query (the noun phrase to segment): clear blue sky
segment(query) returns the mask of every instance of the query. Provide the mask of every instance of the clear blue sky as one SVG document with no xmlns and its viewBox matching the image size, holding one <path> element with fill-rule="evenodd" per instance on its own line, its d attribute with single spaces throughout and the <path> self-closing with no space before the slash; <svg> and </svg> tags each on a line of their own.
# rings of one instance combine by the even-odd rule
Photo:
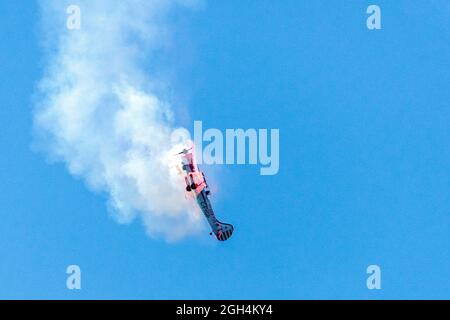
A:
<svg viewBox="0 0 450 320">
<path fill-rule="evenodd" d="M 293 1 L 212 1 L 202 10 L 173 16 L 177 42 L 173 55 L 167 58 L 176 72 L 173 88 L 177 101 L 189 107 L 189 119 L 203 120 L 206 127 L 225 128 L 280 128 L 280 173 L 272 177 L 259 176 L 257 167 L 233 166 L 204 169 L 215 172 L 214 179 L 220 181 L 220 192 L 212 200 L 219 217 L 235 225 L 236 231 L 231 240 L 225 243 L 211 242 L 208 233 L 173 244 L 148 238 L 140 221 L 127 225 L 117 224 L 106 211 L 106 196 L 89 192 L 82 182 L 69 175 L 63 164 L 48 164 L 45 155 L 32 151 L 32 96 L 45 67 L 39 42 L 39 10 L 33 1 L 0 1 L 0 298 L 135 298 L 139 299 L 324 298 L 450 298 L 450 150 L 449 146 L 450 100 L 450 8 L 447 1 Z M 82 268 L 82 291 L 67 291 L 65 268 L 75 263 Z M 366 27 L 366 7 L 373 3 L 380 5 L 382 12 L 382 31 L 369 31 Z M 382 290 L 366 289 L 366 267 L 371 264 L 381 265 Z"/>
</svg>

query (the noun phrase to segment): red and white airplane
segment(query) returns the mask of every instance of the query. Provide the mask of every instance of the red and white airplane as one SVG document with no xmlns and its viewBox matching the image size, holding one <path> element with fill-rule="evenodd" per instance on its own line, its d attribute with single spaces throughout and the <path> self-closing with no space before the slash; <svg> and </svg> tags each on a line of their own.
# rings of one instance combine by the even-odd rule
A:
<svg viewBox="0 0 450 320">
<path fill-rule="evenodd" d="M 206 218 L 212 230 L 211 235 L 214 233 L 216 237 L 219 241 L 224 241 L 230 238 L 235 228 L 230 224 L 220 222 L 216 217 L 212 208 L 209 198 L 210 194 L 211 194 L 203 172 L 199 171 L 193 155 L 192 148 L 190 149 L 185 149 L 178 154 L 182 156 L 182 168 L 185 174 L 186 190 L 194 196 L 199 206 Z"/>
</svg>

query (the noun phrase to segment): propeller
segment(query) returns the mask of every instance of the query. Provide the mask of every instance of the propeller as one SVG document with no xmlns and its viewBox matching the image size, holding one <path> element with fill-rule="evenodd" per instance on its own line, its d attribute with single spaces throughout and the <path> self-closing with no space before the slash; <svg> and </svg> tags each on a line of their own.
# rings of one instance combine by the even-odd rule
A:
<svg viewBox="0 0 450 320">
<path fill-rule="evenodd" d="M 188 149 L 184 149 L 180 152 L 175 155 L 186 154 L 188 153 L 188 151 L 192 150 L 192 147 Z"/>
</svg>

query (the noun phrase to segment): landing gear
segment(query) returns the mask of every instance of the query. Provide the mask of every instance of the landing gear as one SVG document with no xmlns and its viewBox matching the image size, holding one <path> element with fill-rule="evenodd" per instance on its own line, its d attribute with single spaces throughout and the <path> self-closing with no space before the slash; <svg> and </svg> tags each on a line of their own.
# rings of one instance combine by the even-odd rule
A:
<svg viewBox="0 0 450 320">
<path fill-rule="evenodd" d="M 187 192 L 191 192 L 191 191 L 196 189 L 197 187 L 195 183 L 191 183 L 193 184 L 186 186 L 186 190 Z"/>
</svg>

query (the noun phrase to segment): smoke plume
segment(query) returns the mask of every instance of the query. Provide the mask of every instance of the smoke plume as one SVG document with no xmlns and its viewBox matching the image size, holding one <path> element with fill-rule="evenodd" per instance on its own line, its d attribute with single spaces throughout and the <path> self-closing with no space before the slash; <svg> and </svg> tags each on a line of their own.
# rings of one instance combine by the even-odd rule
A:
<svg viewBox="0 0 450 320">
<path fill-rule="evenodd" d="M 79 29 L 73 30 L 67 29 L 68 8 L 71 2 L 43 0 L 41 4 L 44 36 L 42 40 L 47 53 L 45 74 L 39 85 L 34 121 L 38 144 L 55 160 L 64 162 L 72 175 L 82 178 L 91 190 L 108 194 L 108 207 L 120 223 L 128 223 L 137 217 L 141 217 L 150 236 L 162 236 L 171 241 L 197 231 L 200 226 L 198 213 L 187 205 L 179 172 L 174 165 L 179 159 L 172 155 L 181 148 L 170 139 L 175 128 L 173 111 L 170 105 L 162 99 L 161 80 L 154 76 L 157 67 L 151 63 L 162 52 L 169 38 L 169 14 L 179 6 L 183 7 L 196 5 L 195 1 L 157 0 L 96 0 L 77 0 L 76 4 L 80 9 L 81 24 Z"/>
</svg>

